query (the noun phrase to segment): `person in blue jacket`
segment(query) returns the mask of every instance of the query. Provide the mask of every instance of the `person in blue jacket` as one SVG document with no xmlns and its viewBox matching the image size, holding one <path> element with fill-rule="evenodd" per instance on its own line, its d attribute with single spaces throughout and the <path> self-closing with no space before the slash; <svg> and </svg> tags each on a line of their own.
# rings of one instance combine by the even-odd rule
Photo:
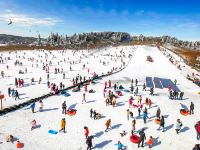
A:
<svg viewBox="0 0 200 150">
<path fill-rule="evenodd" d="M 146 118 L 148 117 L 146 112 L 144 112 L 143 114 L 143 118 L 145 125 L 146 123 Z"/>
<path fill-rule="evenodd" d="M 32 111 L 32 113 L 36 113 L 34 111 L 35 107 L 35 103 L 36 102 L 32 103 L 30 107 L 31 107 Z"/>
<path fill-rule="evenodd" d="M 117 145 L 118 149 L 119 150 L 123 150 L 124 147 L 125 149 L 125 147 L 119 140 Z"/>
</svg>

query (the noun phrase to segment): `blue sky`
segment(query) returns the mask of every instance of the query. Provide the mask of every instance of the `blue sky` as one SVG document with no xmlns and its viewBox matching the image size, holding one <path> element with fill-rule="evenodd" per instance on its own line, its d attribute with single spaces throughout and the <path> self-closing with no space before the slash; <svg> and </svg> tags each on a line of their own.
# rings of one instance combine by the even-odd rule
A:
<svg viewBox="0 0 200 150">
<path fill-rule="evenodd" d="M 39 32 L 43 37 L 47 37 L 52 32 L 57 32 L 61 34 L 66 34 L 70 35 L 76 33 L 100 31 L 123 31 L 135 35 L 141 34 L 154 36 L 169 35 L 178 37 L 179 39 L 188 40 L 200 40 L 200 2 L 197 0 L 148 0 L 0 0 L 0 33 L 28 36 L 36 36 Z M 13 20 L 13 24 L 9 26 L 7 24 L 10 18 Z"/>
</svg>

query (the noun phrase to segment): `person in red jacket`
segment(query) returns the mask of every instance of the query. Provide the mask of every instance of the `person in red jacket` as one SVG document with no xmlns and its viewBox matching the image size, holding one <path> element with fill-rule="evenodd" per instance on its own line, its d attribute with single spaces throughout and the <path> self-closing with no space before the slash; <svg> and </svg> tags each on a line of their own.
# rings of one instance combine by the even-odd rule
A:
<svg viewBox="0 0 200 150">
<path fill-rule="evenodd" d="M 168 85 L 168 91 L 170 92 L 172 90 L 172 86 L 170 85 Z"/>
<path fill-rule="evenodd" d="M 200 121 L 198 121 L 195 126 L 195 127 L 197 134 L 197 140 L 200 140 Z"/>
<path fill-rule="evenodd" d="M 89 130 L 88 127 L 84 126 L 85 134 L 86 139 L 87 139 L 89 134 Z"/>
</svg>

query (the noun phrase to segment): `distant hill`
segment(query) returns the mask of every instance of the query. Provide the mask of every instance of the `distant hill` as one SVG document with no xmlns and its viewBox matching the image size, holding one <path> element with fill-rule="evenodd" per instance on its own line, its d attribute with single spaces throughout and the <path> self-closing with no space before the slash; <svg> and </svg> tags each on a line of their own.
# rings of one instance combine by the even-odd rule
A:
<svg viewBox="0 0 200 150">
<path fill-rule="evenodd" d="M 26 37 L 11 35 L 4 34 L 0 34 L 0 44 L 6 44 L 10 45 L 21 44 L 30 44 L 36 41 L 37 39 L 38 38 L 30 37 Z"/>
</svg>

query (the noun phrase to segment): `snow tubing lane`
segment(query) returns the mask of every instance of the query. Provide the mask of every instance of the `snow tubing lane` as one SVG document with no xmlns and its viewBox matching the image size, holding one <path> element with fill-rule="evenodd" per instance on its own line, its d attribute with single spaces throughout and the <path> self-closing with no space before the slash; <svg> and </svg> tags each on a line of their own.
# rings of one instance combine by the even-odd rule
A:
<svg viewBox="0 0 200 150">
<path fill-rule="evenodd" d="M 160 119 L 156 119 L 154 120 L 156 124 L 160 125 Z"/>
<path fill-rule="evenodd" d="M 67 111 L 67 115 L 72 116 L 76 114 L 76 110 L 75 109 L 71 109 L 73 110 Z"/>
<path fill-rule="evenodd" d="M 133 143 L 138 144 L 140 141 L 140 137 L 137 135 L 134 134 L 130 136 L 130 141 Z"/>
<path fill-rule="evenodd" d="M 180 111 L 181 115 L 185 116 L 189 115 L 189 111 L 185 109 L 181 109 Z"/>
</svg>

